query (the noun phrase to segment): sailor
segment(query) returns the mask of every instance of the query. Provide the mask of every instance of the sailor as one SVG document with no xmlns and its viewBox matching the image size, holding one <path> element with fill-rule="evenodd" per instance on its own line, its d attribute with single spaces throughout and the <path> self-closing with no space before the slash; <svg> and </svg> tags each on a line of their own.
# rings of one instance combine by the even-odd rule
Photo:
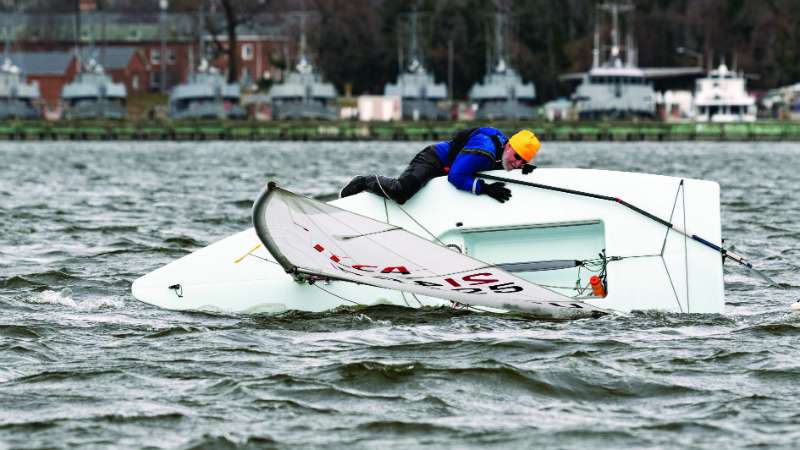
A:
<svg viewBox="0 0 800 450">
<path fill-rule="evenodd" d="M 520 167 L 525 175 L 536 167 L 530 164 L 540 148 L 540 142 L 531 130 L 522 130 L 507 139 L 501 131 L 494 128 L 483 127 L 461 130 L 449 140 L 426 147 L 415 156 L 402 174 L 397 178 L 393 178 L 375 175 L 356 176 L 341 190 L 340 197 L 346 197 L 365 191 L 394 200 L 402 205 L 415 194 L 432 178 L 447 175 L 449 182 L 459 189 L 471 192 L 476 195 L 486 195 L 502 203 L 510 199 L 511 191 L 501 182 L 488 183 L 477 176 L 478 172 L 503 168 L 506 172 Z"/>
</svg>

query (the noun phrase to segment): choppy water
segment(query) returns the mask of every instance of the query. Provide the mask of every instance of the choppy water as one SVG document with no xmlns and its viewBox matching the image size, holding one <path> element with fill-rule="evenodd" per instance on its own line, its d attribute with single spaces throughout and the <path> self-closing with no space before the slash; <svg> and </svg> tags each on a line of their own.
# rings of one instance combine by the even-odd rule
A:
<svg viewBox="0 0 800 450">
<path fill-rule="evenodd" d="M 800 447 L 800 316 L 787 308 L 799 298 L 800 147 L 795 144 L 662 143 L 596 144 L 547 143 L 539 157 L 540 165 L 640 171 L 719 181 L 722 189 L 723 234 L 728 243 L 786 286 L 769 288 L 735 266 L 725 267 L 727 310 L 725 315 L 672 315 L 644 313 L 564 323 L 534 322 L 515 317 L 474 314 L 443 309 L 416 310 L 382 307 L 317 314 L 291 313 L 275 317 L 192 314 L 159 310 L 136 301 L 129 293 L 131 280 L 174 259 L 249 226 L 249 206 L 267 178 L 302 192 L 323 197 L 334 194 L 351 175 L 371 170 L 396 175 L 422 144 L 410 143 L 0 143 L 0 450 L 22 448 L 410 448 L 425 445 L 435 448 L 796 448 Z"/>
</svg>

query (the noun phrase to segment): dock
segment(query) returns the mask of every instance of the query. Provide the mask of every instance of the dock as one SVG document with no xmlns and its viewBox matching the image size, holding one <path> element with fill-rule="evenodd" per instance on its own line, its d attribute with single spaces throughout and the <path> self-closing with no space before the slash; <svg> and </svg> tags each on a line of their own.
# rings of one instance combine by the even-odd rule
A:
<svg viewBox="0 0 800 450">
<path fill-rule="evenodd" d="M 214 121 L 171 121 L 149 122 L 87 121 L 74 122 L 64 121 L 54 122 L 34 121 L 0 122 L 0 140 L 13 141 L 150 140 L 192 141 L 219 140 L 261 141 L 266 140 L 301 141 L 423 141 L 446 140 L 460 129 L 481 126 L 491 126 L 509 132 L 524 128 L 532 129 L 545 141 L 800 141 L 800 122 L 784 121 L 761 121 L 746 123 L 671 123 L 649 122 L 553 122 L 521 121 L 461 122 L 359 122 L 349 121 L 327 122 L 283 121 L 262 122 L 249 121 L 218 120 Z"/>
</svg>

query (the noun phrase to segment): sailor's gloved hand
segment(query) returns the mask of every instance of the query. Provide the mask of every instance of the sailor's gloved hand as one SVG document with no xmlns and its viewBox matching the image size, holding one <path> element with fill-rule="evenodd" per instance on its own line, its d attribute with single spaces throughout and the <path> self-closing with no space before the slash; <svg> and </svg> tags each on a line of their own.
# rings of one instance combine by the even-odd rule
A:
<svg viewBox="0 0 800 450">
<path fill-rule="evenodd" d="M 505 202 L 511 198 L 511 191 L 505 187 L 505 183 L 499 182 L 488 184 L 484 182 L 481 188 L 481 193 L 485 194 L 502 203 Z"/>
<path fill-rule="evenodd" d="M 338 197 L 342 198 L 357 194 L 365 190 L 366 186 L 366 178 L 363 176 L 355 176 L 340 192 Z"/>
<path fill-rule="evenodd" d="M 523 165 L 521 170 L 523 175 L 525 175 L 530 174 L 533 170 L 537 168 L 538 167 L 532 164 L 527 164 L 527 163 Z"/>
</svg>

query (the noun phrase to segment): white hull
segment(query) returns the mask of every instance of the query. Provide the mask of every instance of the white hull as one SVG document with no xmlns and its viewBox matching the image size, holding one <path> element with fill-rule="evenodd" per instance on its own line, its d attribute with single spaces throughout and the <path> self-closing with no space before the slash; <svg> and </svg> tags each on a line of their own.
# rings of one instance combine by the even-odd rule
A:
<svg viewBox="0 0 800 450">
<path fill-rule="evenodd" d="M 503 205 L 488 197 L 457 191 L 443 177 L 434 180 L 402 207 L 366 193 L 332 202 L 338 207 L 400 226 L 430 240 L 428 231 L 447 244 L 455 244 L 470 256 L 494 264 L 552 260 L 589 260 L 605 249 L 605 255 L 628 257 L 607 264 L 608 295 L 604 298 L 591 296 L 591 290 L 580 293 L 572 289 L 579 276 L 584 286 L 592 272 L 576 268 L 516 274 L 603 309 L 622 312 L 651 309 L 683 313 L 723 313 L 724 305 L 721 254 L 615 202 L 512 184 L 513 198 Z M 451 302 L 339 281 L 304 284 L 293 281 L 271 257 L 251 228 L 208 246 L 141 277 L 132 284 L 133 296 L 144 302 L 173 310 L 211 310 L 249 313 L 291 310 L 322 311 L 345 305 L 387 303 L 406 306 L 445 305 Z M 617 197 L 719 246 L 720 242 L 719 187 L 715 182 L 685 179 L 679 193 L 681 179 L 654 175 L 578 169 L 537 169 L 532 175 L 494 171 L 492 175 Z"/>
</svg>

